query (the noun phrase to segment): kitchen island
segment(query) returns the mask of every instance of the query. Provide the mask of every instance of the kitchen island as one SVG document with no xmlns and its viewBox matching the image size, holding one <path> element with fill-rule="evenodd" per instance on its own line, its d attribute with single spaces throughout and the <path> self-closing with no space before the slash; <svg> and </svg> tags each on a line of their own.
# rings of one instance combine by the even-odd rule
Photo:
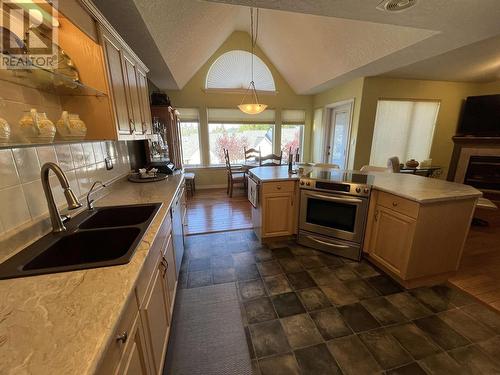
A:
<svg viewBox="0 0 500 375">
<path fill-rule="evenodd" d="M 368 201 L 365 211 L 358 210 L 358 216 L 363 216 L 361 221 L 363 230 L 361 244 L 363 255 L 407 288 L 443 282 L 458 269 L 465 240 L 467 236 L 477 200 L 481 196 L 481 192 L 469 186 L 441 180 L 410 175 L 381 172 L 360 172 L 329 170 L 336 175 L 354 175 L 372 189 L 365 197 Z M 258 202 L 252 210 L 252 218 L 256 234 L 265 242 L 280 238 L 302 235 L 302 225 L 305 216 L 304 197 L 307 188 L 299 180 L 326 170 L 321 168 L 306 167 L 303 175 L 289 174 L 286 166 L 280 167 L 263 167 L 252 169 L 249 173 L 250 178 L 257 183 Z M 323 250 L 329 250 L 320 236 L 321 245 L 316 248 Z M 348 232 L 348 230 L 337 230 L 337 232 Z M 345 247 L 345 242 L 339 242 Z"/>
</svg>

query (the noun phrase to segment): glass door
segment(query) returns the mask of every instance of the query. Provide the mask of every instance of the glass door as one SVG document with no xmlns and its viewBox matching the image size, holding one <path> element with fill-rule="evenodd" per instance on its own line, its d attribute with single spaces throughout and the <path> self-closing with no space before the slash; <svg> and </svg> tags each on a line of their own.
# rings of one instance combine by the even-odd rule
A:
<svg viewBox="0 0 500 375">
<path fill-rule="evenodd" d="M 342 169 L 347 169 L 347 162 L 348 158 L 351 123 L 351 117 L 352 103 L 332 107 L 329 110 L 329 143 L 327 149 L 327 159 L 328 163 L 337 165 Z"/>
</svg>

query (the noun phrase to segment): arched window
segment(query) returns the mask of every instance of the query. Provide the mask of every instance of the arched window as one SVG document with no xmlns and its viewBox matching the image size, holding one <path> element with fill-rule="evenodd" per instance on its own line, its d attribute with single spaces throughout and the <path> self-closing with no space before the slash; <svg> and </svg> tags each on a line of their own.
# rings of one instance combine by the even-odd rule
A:
<svg viewBox="0 0 500 375">
<path fill-rule="evenodd" d="M 225 53 L 218 58 L 212 65 L 209 70 L 206 79 L 206 89 L 241 89 L 246 90 L 251 80 L 251 61 L 252 53 L 241 50 L 234 50 Z M 258 56 L 254 55 L 254 80 L 257 91 L 276 91 L 274 80 L 271 71 L 267 66 Z"/>
</svg>

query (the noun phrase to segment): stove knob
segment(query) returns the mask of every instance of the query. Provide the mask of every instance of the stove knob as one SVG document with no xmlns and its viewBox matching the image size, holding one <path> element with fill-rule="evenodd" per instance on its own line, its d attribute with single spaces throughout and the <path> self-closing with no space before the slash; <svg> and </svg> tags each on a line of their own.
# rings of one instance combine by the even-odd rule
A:
<svg viewBox="0 0 500 375">
<path fill-rule="evenodd" d="M 360 193 L 361 192 L 361 188 L 359 187 L 357 187 L 356 190 L 357 193 Z"/>
<path fill-rule="evenodd" d="M 304 186 L 303 185 L 306 183 L 304 181 L 300 181 L 300 185 Z"/>
<path fill-rule="evenodd" d="M 367 194 L 371 191 L 370 190 L 369 188 L 364 188 L 364 193 Z"/>
<path fill-rule="evenodd" d="M 306 185 L 309 186 L 311 185 L 310 182 L 307 182 Z"/>
</svg>

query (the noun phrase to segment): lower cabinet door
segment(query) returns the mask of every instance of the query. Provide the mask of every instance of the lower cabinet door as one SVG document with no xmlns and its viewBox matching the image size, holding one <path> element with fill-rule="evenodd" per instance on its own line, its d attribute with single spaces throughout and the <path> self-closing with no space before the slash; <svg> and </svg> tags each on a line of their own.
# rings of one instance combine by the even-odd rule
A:
<svg viewBox="0 0 500 375">
<path fill-rule="evenodd" d="M 155 272 L 149 293 L 141 310 L 141 314 L 148 339 L 153 362 L 154 374 L 162 374 L 165 353 L 170 326 L 168 288 L 166 290 L 166 278 L 164 278 L 164 267 L 160 264 L 160 268 Z"/>
<path fill-rule="evenodd" d="M 277 194 L 265 194 L 262 199 L 262 209 L 263 213 L 262 224 L 262 237 L 284 236 L 293 235 L 293 225 L 294 221 L 293 214 L 293 192 Z"/>
<path fill-rule="evenodd" d="M 406 266 L 411 249 L 416 222 L 414 219 L 379 205 L 377 205 L 374 219 L 372 256 L 393 272 L 402 277 L 406 271 Z"/>
<path fill-rule="evenodd" d="M 146 340 L 139 317 L 139 315 L 137 315 L 130 333 L 129 341 L 124 355 L 119 364 L 117 374 L 126 375 L 147 375 L 151 373 L 150 364 L 148 360 L 146 345 Z"/>
<path fill-rule="evenodd" d="M 168 290 L 169 306 L 169 311 L 171 312 L 174 303 L 176 287 L 177 283 L 177 278 L 175 258 L 172 235 L 168 238 L 164 256 L 166 261 L 166 273 L 164 277 L 166 281 L 166 290 Z"/>
</svg>

